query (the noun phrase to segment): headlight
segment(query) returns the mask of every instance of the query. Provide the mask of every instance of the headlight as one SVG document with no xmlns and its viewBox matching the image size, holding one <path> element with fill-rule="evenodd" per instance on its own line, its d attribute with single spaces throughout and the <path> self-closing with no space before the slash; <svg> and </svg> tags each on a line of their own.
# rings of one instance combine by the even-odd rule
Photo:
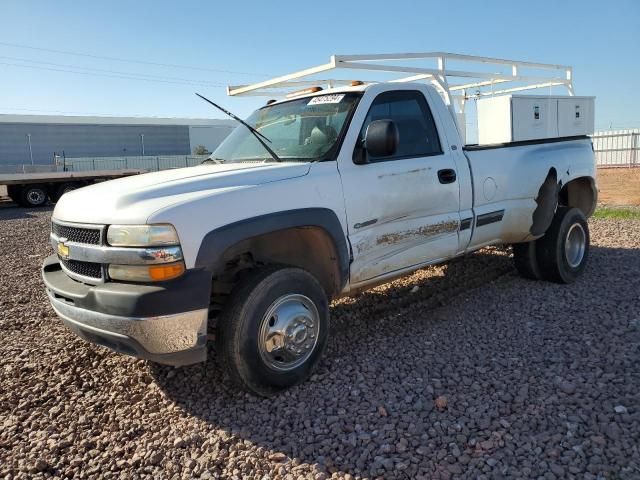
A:
<svg viewBox="0 0 640 480">
<path fill-rule="evenodd" d="M 131 264 L 121 264 L 117 262 L 108 266 L 109 277 L 114 280 L 137 282 L 154 282 L 170 280 L 181 276 L 185 271 L 185 265 L 182 259 L 182 254 L 177 233 L 174 227 L 169 224 L 159 224 L 155 225 L 110 225 L 107 232 L 107 241 L 109 245 L 116 247 L 148 247 L 138 251 L 132 248 L 140 258 Z M 148 265 L 141 264 L 140 259 Z"/>
<path fill-rule="evenodd" d="M 178 277 L 183 274 L 185 270 L 185 266 L 183 262 L 174 262 L 176 263 L 149 265 L 109 265 L 108 270 L 110 278 L 117 280 L 136 282 L 153 282 L 170 280 Z"/>
<path fill-rule="evenodd" d="M 110 225 L 107 232 L 107 241 L 111 246 L 132 247 L 160 246 L 169 245 L 178 245 L 179 241 L 177 233 L 174 227 L 168 224 L 162 224 L 158 225 Z"/>
</svg>

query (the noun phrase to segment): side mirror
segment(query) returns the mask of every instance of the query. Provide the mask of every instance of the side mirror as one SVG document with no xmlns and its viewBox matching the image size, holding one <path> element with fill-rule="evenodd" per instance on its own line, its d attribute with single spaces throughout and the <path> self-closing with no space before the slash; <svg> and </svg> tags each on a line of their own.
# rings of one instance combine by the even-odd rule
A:
<svg viewBox="0 0 640 480">
<path fill-rule="evenodd" d="M 399 142 L 399 133 L 395 123 L 391 120 L 377 120 L 371 122 L 368 126 L 365 135 L 364 147 L 369 155 L 376 157 L 387 157 L 392 155 L 396 152 Z"/>
</svg>

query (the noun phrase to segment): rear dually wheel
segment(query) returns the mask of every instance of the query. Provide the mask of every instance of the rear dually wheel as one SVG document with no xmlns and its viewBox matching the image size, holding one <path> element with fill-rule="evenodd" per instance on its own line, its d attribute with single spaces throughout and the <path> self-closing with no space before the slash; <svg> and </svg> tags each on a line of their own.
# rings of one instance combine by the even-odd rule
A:
<svg viewBox="0 0 640 480">
<path fill-rule="evenodd" d="M 549 228 L 543 237 L 537 241 L 537 255 L 543 279 L 559 283 L 572 283 L 581 275 L 585 268 L 588 260 L 590 243 L 590 238 L 588 224 L 584 214 L 577 208 L 559 207 Z"/>
</svg>

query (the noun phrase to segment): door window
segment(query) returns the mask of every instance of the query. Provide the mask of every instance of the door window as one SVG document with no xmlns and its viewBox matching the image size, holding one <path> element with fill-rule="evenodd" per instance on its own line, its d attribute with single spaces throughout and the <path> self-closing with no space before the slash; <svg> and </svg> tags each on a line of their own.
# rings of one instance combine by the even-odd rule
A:
<svg viewBox="0 0 640 480">
<path fill-rule="evenodd" d="M 367 127 L 374 120 L 393 120 L 399 132 L 399 145 L 394 155 L 387 157 L 374 157 L 370 155 L 368 159 L 372 162 L 393 160 L 443 154 L 433 117 L 423 94 L 418 91 L 403 90 L 383 93 L 376 97 L 370 108 L 360 133 L 360 142 L 362 146 Z"/>
</svg>

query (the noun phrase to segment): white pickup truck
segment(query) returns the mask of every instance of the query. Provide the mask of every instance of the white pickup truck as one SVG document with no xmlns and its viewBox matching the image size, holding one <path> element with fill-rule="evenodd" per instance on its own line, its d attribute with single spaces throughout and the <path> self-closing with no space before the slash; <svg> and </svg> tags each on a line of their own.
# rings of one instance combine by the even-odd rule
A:
<svg viewBox="0 0 640 480">
<path fill-rule="evenodd" d="M 596 206 L 595 163 L 590 138 L 583 136 L 464 147 L 451 112 L 436 89 L 423 83 L 391 82 L 360 84 L 353 86 L 306 90 L 262 107 L 245 120 L 255 131 L 240 125 L 214 153 L 209 164 L 124 178 L 86 187 L 63 195 L 53 211 L 51 241 L 56 253 L 45 260 L 42 272 L 51 305 L 69 328 L 83 338 L 120 352 L 166 364 L 185 365 L 206 360 L 208 339 L 215 335 L 216 349 L 231 380 L 260 395 L 271 395 L 308 377 L 322 355 L 330 329 L 328 301 L 376 285 L 428 265 L 443 262 L 492 244 L 513 244 L 515 267 L 525 277 L 569 284 L 583 272 L 590 251 L 587 219 Z"/>
</svg>

